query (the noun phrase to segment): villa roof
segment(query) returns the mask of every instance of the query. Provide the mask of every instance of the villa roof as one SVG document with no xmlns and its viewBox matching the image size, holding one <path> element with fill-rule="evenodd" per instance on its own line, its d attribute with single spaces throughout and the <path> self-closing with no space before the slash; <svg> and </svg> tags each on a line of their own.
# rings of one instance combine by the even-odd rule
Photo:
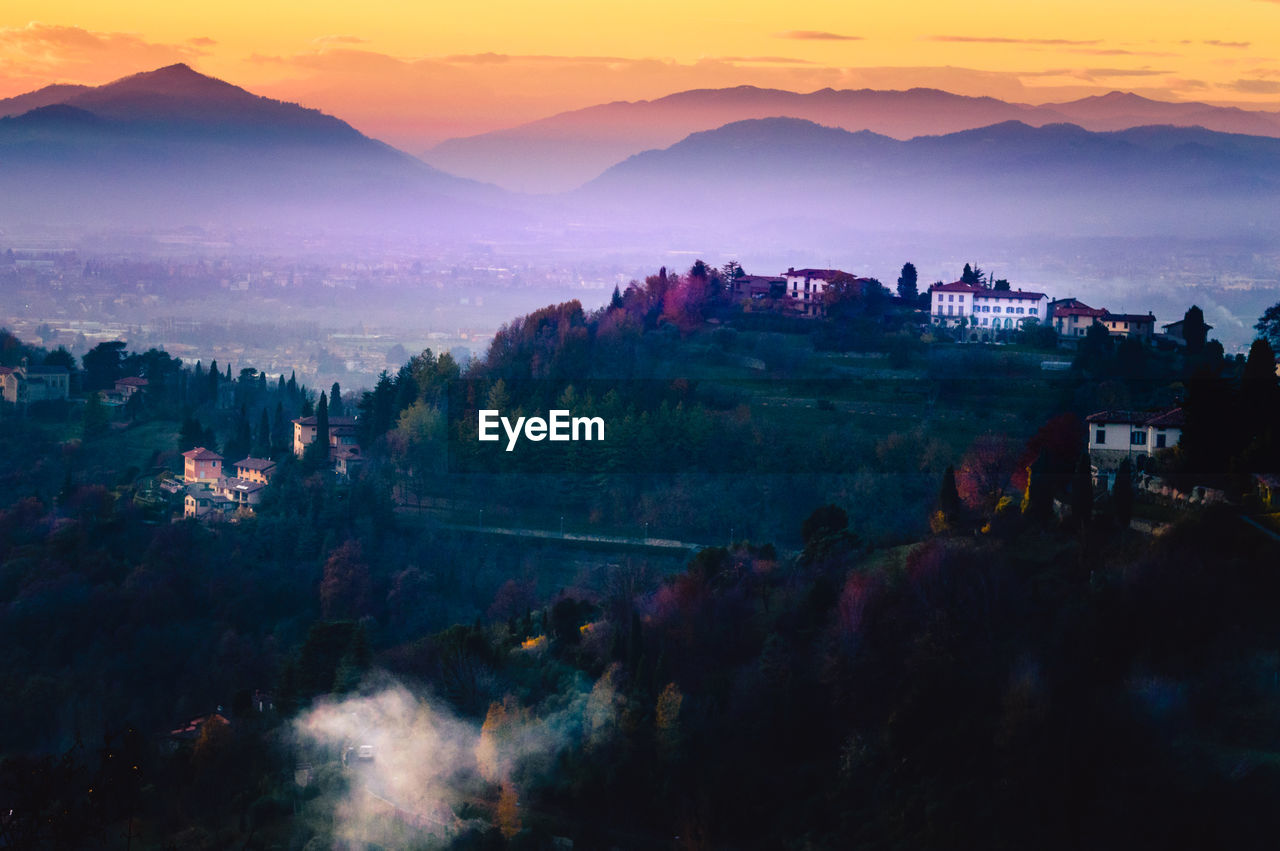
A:
<svg viewBox="0 0 1280 851">
<path fill-rule="evenodd" d="M 1146 426 L 1152 426 L 1157 428 L 1180 427 L 1185 424 L 1185 416 L 1182 408 L 1177 407 L 1158 411 L 1107 410 L 1094 413 L 1086 417 L 1086 422 L 1104 424 L 1128 424 Z"/>
<path fill-rule="evenodd" d="M 183 453 L 183 457 L 195 461 L 210 461 L 215 460 L 220 461 L 224 458 L 217 453 L 204 447 L 198 447 Z"/>
</svg>

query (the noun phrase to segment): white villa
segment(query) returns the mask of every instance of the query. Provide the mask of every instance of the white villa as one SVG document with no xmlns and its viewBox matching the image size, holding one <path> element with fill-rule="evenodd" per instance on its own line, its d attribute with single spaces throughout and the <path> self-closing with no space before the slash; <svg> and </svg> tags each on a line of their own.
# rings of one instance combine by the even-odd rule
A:
<svg viewBox="0 0 1280 851">
<path fill-rule="evenodd" d="M 1111 410 L 1094 413 L 1086 418 L 1088 429 L 1088 449 L 1091 460 L 1100 470 L 1115 468 L 1125 457 L 1135 462 L 1158 450 L 1176 446 L 1180 441 L 1185 418 L 1181 407 L 1157 411 L 1121 411 Z"/>
<path fill-rule="evenodd" d="M 980 285 L 955 282 L 930 287 L 931 301 L 930 313 L 933 324 L 956 327 L 967 319 L 967 324 L 979 331 L 1016 330 L 1022 320 L 1033 319 L 1040 323 L 1047 322 L 1049 299 L 1044 293 L 1015 290 L 992 290 Z"/>
</svg>

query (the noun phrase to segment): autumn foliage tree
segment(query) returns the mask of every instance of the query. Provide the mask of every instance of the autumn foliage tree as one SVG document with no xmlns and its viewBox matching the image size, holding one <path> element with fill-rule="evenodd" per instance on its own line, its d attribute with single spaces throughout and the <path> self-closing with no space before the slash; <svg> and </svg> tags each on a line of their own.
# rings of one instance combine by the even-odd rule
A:
<svg viewBox="0 0 1280 851">
<path fill-rule="evenodd" d="M 344 618 L 357 618 L 365 614 L 369 603 L 370 581 L 368 565 L 364 562 L 360 543 L 352 538 L 332 551 L 325 563 L 320 588 L 320 595 L 323 614 L 327 619 Z"/>
</svg>

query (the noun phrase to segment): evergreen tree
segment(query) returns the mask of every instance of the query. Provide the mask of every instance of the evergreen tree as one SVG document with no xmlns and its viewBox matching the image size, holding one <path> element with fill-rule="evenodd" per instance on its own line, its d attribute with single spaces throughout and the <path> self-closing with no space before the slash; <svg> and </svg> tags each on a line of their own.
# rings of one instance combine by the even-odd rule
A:
<svg viewBox="0 0 1280 851">
<path fill-rule="evenodd" d="M 622 296 L 619 288 L 616 284 L 610 302 L 610 310 L 614 310 L 621 309 L 624 304 Z"/>
<path fill-rule="evenodd" d="M 87 440 L 101 435 L 106 432 L 109 424 L 109 414 L 98 392 L 93 392 L 88 395 L 83 413 L 82 426 L 83 437 Z"/>
<path fill-rule="evenodd" d="M 261 408 L 257 431 L 255 436 L 252 454 L 259 457 L 270 458 L 272 453 L 272 435 L 267 408 Z"/>
<path fill-rule="evenodd" d="M 207 379 L 207 384 L 205 394 L 205 399 L 216 406 L 218 399 L 218 388 L 220 381 L 220 375 L 216 359 L 211 362 Z"/>
<path fill-rule="evenodd" d="M 316 424 L 315 438 L 306 451 L 306 457 L 312 465 L 319 467 L 327 465 L 329 457 L 329 423 L 327 395 L 322 391 L 315 410 Z"/>
<path fill-rule="evenodd" d="M 948 522 L 953 522 L 959 516 L 961 501 L 958 491 L 954 467 L 949 465 L 944 471 L 938 499 L 938 508 Z"/>
<path fill-rule="evenodd" d="M 1186 342 L 1186 352 L 1191 355 L 1197 355 L 1204 349 L 1207 339 L 1208 327 L 1205 323 L 1202 310 L 1197 305 L 1193 305 L 1184 313 L 1183 326 L 1183 338 Z"/>
<path fill-rule="evenodd" d="M 329 395 L 329 414 L 333 417 L 344 417 L 344 403 L 342 398 L 340 385 L 338 381 L 334 381 L 331 387 Z"/>
<path fill-rule="evenodd" d="M 897 284 L 897 293 L 899 297 L 905 300 L 915 301 L 918 297 L 918 276 L 916 268 L 913 263 L 908 262 L 903 265 Z"/>
</svg>

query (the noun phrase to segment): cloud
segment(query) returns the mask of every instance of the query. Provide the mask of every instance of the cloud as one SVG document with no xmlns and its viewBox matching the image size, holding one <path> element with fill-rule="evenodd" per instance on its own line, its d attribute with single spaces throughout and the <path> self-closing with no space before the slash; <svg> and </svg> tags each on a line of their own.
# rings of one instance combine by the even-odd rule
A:
<svg viewBox="0 0 1280 851">
<path fill-rule="evenodd" d="M 1280 80 L 1246 79 L 1240 79 L 1228 84 L 1225 87 L 1236 91 L 1251 94 L 1280 94 Z"/>
<path fill-rule="evenodd" d="M 799 40 L 863 41 L 863 36 L 854 36 L 814 30 L 791 30 L 773 34 L 775 38 Z"/>
<path fill-rule="evenodd" d="M 73 26 L 56 25 L 33 21 L 23 26 L 0 28 L 0 78 L 7 80 L 10 86 L 43 85 L 53 81 L 70 81 L 86 83 L 99 83 L 144 70 L 178 62 L 185 62 L 207 54 L 206 48 L 212 46 L 213 40 L 206 37 L 194 38 L 180 44 L 152 43 L 136 33 L 95 31 Z"/>
<path fill-rule="evenodd" d="M 1155 51 L 1140 51 L 1121 48 L 1069 48 L 1069 52 L 1081 54 L 1103 56 L 1136 56 L 1159 57 L 1175 57 L 1180 54 L 1175 53 Z"/>
<path fill-rule="evenodd" d="M 789 64 L 810 65 L 817 64 L 810 60 L 788 57 L 766 56 L 723 56 L 721 57 L 707 57 L 712 60 L 735 63 L 762 64 Z"/>
<path fill-rule="evenodd" d="M 318 37 L 313 39 L 313 43 L 319 45 L 350 45 L 367 43 L 367 39 L 358 36 L 346 34 L 334 34 Z"/>
<path fill-rule="evenodd" d="M 1206 45 L 1230 48 L 1247 48 L 1251 46 L 1251 42 L 1247 41 L 1225 41 L 1214 39 L 1201 41 Z"/>
<path fill-rule="evenodd" d="M 214 39 L 204 36 L 194 37 L 187 40 L 187 43 L 199 48 L 215 46 L 218 42 Z"/>
<path fill-rule="evenodd" d="M 941 42 L 969 43 L 1008 44 L 1043 45 L 1050 46 L 1092 45 L 1101 43 L 1101 39 L 1081 40 L 1075 40 L 1056 38 L 1024 38 L 989 36 L 934 35 L 925 37 L 925 40 Z"/>
<path fill-rule="evenodd" d="M 1105 68 L 1089 68 L 1084 71 L 1090 77 L 1129 77 L 1154 76 L 1175 73 L 1169 70 L 1161 70 L 1145 68 L 1139 69 Z"/>
</svg>

